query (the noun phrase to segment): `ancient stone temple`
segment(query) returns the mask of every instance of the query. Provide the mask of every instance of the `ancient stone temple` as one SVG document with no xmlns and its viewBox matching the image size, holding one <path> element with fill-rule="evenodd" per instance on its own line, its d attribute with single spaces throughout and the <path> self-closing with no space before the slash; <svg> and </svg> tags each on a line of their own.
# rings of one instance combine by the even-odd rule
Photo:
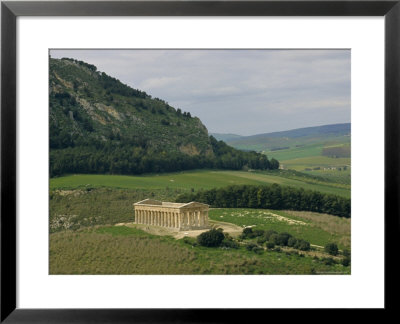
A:
<svg viewBox="0 0 400 324">
<path fill-rule="evenodd" d="M 144 200 L 134 204 L 135 216 L 135 223 L 140 224 L 146 224 L 166 227 L 178 230 L 191 230 L 208 228 L 208 214 L 209 206 L 198 202 L 180 203 L 165 202 L 149 199 Z"/>
</svg>

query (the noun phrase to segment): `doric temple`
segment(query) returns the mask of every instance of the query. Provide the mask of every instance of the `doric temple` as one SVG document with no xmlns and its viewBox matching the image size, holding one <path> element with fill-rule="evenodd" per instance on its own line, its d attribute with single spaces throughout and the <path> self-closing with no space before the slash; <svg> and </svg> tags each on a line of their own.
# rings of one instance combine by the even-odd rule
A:
<svg viewBox="0 0 400 324">
<path fill-rule="evenodd" d="M 198 202 L 180 203 L 165 202 L 149 199 L 144 200 L 134 204 L 135 216 L 135 223 L 140 224 L 146 224 L 166 227 L 178 230 L 187 230 L 204 229 L 209 227 L 208 222 L 208 214 L 209 206 Z"/>
</svg>

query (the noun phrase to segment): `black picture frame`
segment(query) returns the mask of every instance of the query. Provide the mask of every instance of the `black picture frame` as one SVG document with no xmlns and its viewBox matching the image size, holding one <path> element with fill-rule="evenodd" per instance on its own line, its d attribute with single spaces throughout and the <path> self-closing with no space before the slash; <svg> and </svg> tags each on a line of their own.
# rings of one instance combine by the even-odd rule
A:
<svg viewBox="0 0 400 324">
<path fill-rule="evenodd" d="M 1 322 L 10 323 L 98 323 L 158 322 L 162 323 L 234 322 L 244 313 L 250 313 L 255 319 L 267 310 L 223 309 L 205 310 L 183 309 L 16 309 L 16 206 L 16 36 L 16 19 L 20 16 L 384 16 L 385 20 L 385 310 L 394 310 L 397 305 L 393 294 L 399 282 L 395 267 L 391 265 L 391 260 L 398 254 L 394 240 L 399 234 L 400 195 L 399 190 L 399 165 L 400 147 L 399 143 L 400 113 L 400 0 L 362 1 L 285 1 L 262 0 L 258 1 L 98 1 L 85 2 L 35 1 L 5 1 L 1 3 L 1 318 Z"/>
</svg>

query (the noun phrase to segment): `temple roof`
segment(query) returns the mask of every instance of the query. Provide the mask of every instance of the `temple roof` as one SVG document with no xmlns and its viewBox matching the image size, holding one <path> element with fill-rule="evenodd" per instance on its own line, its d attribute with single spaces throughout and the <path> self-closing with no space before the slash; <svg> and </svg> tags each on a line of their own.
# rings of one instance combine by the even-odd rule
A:
<svg viewBox="0 0 400 324">
<path fill-rule="evenodd" d="M 197 202 L 182 203 L 164 202 L 152 199 L 146 199 L 133 204 L 135 205 L 133 206 L 154 206 L 172 208 L 181 208 L 200 207 L 208 207 L 209 205 Z"/>
</svg>

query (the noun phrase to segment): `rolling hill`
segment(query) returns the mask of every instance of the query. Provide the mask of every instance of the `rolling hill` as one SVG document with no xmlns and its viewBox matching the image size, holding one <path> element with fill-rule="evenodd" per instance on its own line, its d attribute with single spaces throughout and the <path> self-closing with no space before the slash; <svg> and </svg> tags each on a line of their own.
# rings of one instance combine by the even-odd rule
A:
<svg viewBox="0 0 400 324">
<path fill-rule="evenodd" d="M 303 146 L 323 142 L 341 142 L 350 142 L 351 123 L 345 123 L 343 124 L 336 124 L 312 127 L 302 128 L 284 131 L 260 134 L 250 136 L 230 137 L 225 137 L 226 142 L 230 145 L 238 149 L 261 151 L 277 151 L 277 150 Z M 225 138 L 219 134 L 220 135 L 215 138 L 220 139 Z"/>
<path fill-rule="evenodd" d="M 254 152 L 241 152 L 208 135 L 208 131 L 198 117 L 192 117 L 190 113 L 176 109 L 163 100 L 152 96 L 144 92 L 130 87 L 103 72 L 98 71 L 94 65 L 68 58 L 58 59 L 50 58 L 49 71 L 49 82 L 50 168 L 50 175 L 54 176 L 71 173 L 87 173 L 138 174 L 142 173 L 175 171 L 199 168 L 212 168 L 241 169 L 245 166 L 257 169 L 278 168 L 277 160 L 272 165 L 265 156 Z"/>
</svg>

